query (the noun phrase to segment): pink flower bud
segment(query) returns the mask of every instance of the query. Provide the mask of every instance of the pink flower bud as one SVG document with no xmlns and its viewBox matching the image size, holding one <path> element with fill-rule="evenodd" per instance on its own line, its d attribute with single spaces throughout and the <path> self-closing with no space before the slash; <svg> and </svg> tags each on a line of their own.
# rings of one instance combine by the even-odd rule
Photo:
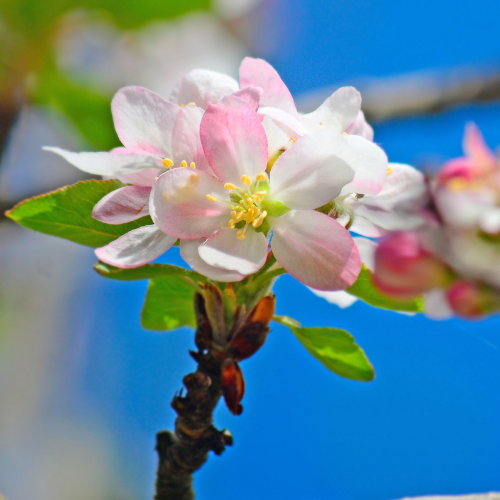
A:
<svg viewBox="0 0 500 500">
<path fill-rule="evenodd" d="M 500 293 L 490 288 L 466 281 L 457 281 L 446 291 L 447 299 L 451 308 L 458 315 L 467 318 L 478 318 L 483 316 L 500 310 Z"/>
<path fill-rule="evenodd" d="M 413 232 L 400 232 L 392 234 L 380 243 L 375 254 L 375 263 L 374 282 L 384 293 L 402 299 L 415 297 L 434 287 L 443 285 L 446 281 L 448 274 L 447 267 L 440 261 L 422 248 L 418 234 Z"/>
</svg>

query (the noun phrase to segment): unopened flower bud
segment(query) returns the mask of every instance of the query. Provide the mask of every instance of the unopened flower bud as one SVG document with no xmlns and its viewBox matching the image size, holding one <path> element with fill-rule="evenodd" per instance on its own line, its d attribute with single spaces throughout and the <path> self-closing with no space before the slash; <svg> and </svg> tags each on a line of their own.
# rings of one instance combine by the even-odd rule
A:
<svg viewBox="0 0 500 500">
<path fill-rule="evenodd" d="M 245 389 L 244 381 L 241 369 L 235 361 L 229 359 L 224 362 L 221 371 L 221 379 L 223 396 L 228 409 L 235 415 L 241 415 L 243 408 L 240 403 L 243 397 Z"/>
<path fill-rule="evenodd" d="M 467 318 L 479 318 L 483 316 L 500 310 L 500 293 L 490 288 L 474 283 L 466 281 L 457 281 L 448 289 L 446 294 L 448 302 L 453 311 L 458 315 Z"/>
<path fill-rule="evenodd" d="M 446 282 L 448 275 L 447 267 L 439 260 L 422 248 L 418 234 L 413 232 L 400 232 L 391 235 L 380 243 L 375 252 L 375 263 L 374 282 L 380 290 L 389 295 L 403 299 L 415 297 L 428 290 L 437 286 L 443 286 Z"/>
</svg>

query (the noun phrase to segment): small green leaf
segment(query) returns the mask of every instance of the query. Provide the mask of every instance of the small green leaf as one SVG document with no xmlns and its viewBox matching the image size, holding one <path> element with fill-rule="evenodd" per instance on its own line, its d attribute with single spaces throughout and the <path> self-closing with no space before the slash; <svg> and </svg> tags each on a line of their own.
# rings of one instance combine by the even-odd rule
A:
<svg viewBox="0 0 500 500">
<path fill-rule="evenodd" d="M 368 304 L 380 308 L 398 311 L 416 313 L 424 311 L 424 305 L 422 297 L 409 300 L 400 300 L 389 297 L 377 289 L 372 280 L 372 273 L 367 267 L 363 265 L 359 276 L 357 280 L 346 292 L 362 300 Z"/>
<path fill-rule="evenodd" d="M 187 278 L 196 283 L 199 282 L 204 283 L 207 281 L 207 277 L 193 271 L 172 265 L 168 264 L 148 264 L 137 268 L 127 269 L 117 268 L 99 261 L 93 266 L 97 273 L 106 278 L 124 281 L 131 281 L 171 276 L 178 276 Z"/>
<path fill-rule="evenodd" d="M 195 327 L 196 322 L 194 313 L 193 302 L 195 288 L 191 283 L 181 276 L 172 276 L 152 279 L 149 283 L 145 301 L 142 312 L 141 323 L 144 328 L 152 330 L 172 330 L 184 326 Z"/>
<path fill-rule="evenodd" d="M 355 343 L 352 335 L 345 330 L 328 327 L 301 327 L 299 323 L 289 317 L 275 316 L 274 320 L 288 327 L 310 354 L 318 360 L 327 368 L 338 375 L 349 379 L 361 381 L 370 381 L 374 379 L 375 374 L 372 366 L 362 349 Z"/>
<path fill-rule="evenodd" d="M 117 180 L 100 181 L 96 180 L 84 181 L 23 201 L 7 212 L 6 216 L 27 228 L 47 234 L 64 238 L 77 243 L 93 247 L 98 247 L 106 245 L 126 233 L 143 225 L 152 224 L 151 218 L 148 216 L 129 223 L 117 225 L 111 225 L 100 222 L 91 217 L 92 209 L 99 200 L 112 191 L 124 186 L 124 184 Z"/>
</svg>

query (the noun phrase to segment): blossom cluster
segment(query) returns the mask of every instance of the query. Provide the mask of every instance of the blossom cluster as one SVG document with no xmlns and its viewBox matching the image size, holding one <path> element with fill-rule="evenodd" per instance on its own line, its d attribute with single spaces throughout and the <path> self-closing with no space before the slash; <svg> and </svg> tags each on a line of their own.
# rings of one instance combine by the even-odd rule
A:
<svg viewBox="0 0 500 500">
<path fill-rule="evenodd" d="M 464 317 L 474 318 L 500 311 L 500 164 L 498 159 L 488 147 L 476 126 L 472 124 L 467 127 L 463 144 L 465 156 L 451 160 L 443 165 L 429 184 L 430 206 L 426 208 L 425 223 L 416 230 L 393 233 L 381 242 L 375 252 L 375 281 L 378 287 L 386 293 L 399 298 L 410 298 L 424 293 L 427 314 L 436 317 L 447 317 L 454 314 Z"/>
<path fill-rule="evenodd" d="M 272 255 L 284 270 L 319 294 L 348 289 L 356 280 L 363 263 L 370 268 L 376 244 L 371 240 L 392 232 L 421 226 L 425 219 L 420 209 L 428 200 L 425 177 L 412 166 L 388 162 L 386 154 L 373 140 L 373 131 L 361 110 L 361 95 L 352 87 L 339 88 L 312 113 L 299 113 L 290 92 L 275 70 L 262 59 L 245 58 L 240 66 L 240 83 L 229 76 L 198 68 L 184 76 L 167 99 L 141 87 L 127 87 L 118 91 L 112 102 L 112 114 L 117 134 L 123 146 L 108 152 L 75 153 L 52 147 L 44 148 L 64 157 L 67 161 L 86 172 L 120 180 L 127 185 L 110 193 L 97 203 L 92 214 L 95 219 L 110 224 L 122 224 L 150 215 L 153 224 L 141 226 L 96 251 L 99 260 L 116 267 L 135 268 L 151 262 L 175 244 L 179 245 L 181 256 L 194 270 L 216 281 L 239 281 L 260 270 Z M 353 238 L 351 232 L 368 238 Z"/>
</svg>

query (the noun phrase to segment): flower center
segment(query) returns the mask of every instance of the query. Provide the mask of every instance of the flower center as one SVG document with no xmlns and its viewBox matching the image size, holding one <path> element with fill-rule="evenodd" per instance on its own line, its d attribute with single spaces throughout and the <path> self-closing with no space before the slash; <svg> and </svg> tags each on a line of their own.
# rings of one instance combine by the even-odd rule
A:
<svg viewBox="0 0 500 500">
<path fill-rule="evenodd" d="M 256 176 L 255 182 L 252 182 L 251 178 L 245 175 L 242 176 L 242 183 L 248 187 L 245 189 L 239 188 L 230 182 L 224 185 L 225 189 L 229 191 L 230 200 L 227 205 L 231 211 L 231 218 L 228 222 L 229 229 L 238 229 L 236 237 L 240 240 L 246 239 L 246 231 L 250 225 L 255 229 L 259 228 L 262 224 L 267 216 L 267 211 L 262 209 L 262 204 L 264 199 L 268 192 L 266 189 L 261 189 L 263 183 L 268 187 L 266 174 L 262 172 Z M 206 198 L 213 202 L 218 202 L 217 198 L 207 193 Z"/>
</svg>

